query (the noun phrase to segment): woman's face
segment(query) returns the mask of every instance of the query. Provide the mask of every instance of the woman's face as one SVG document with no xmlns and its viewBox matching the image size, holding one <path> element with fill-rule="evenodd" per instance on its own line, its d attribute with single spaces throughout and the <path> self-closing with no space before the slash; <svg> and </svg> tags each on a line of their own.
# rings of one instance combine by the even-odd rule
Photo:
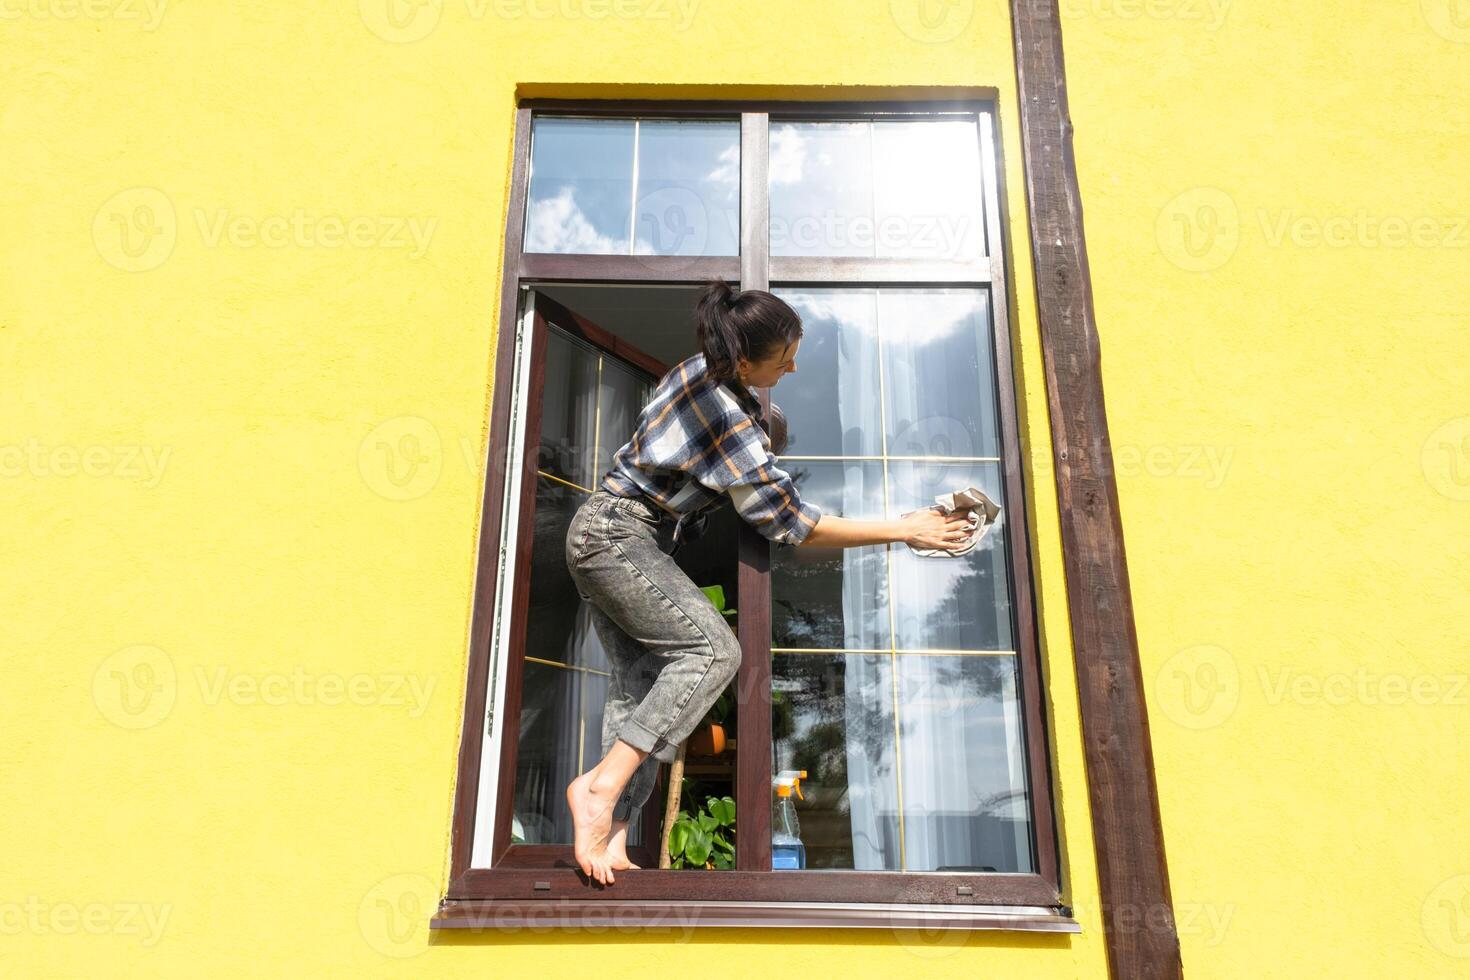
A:
<svg viewBox="0 0 1470 980">
<path fill-rule="evenodd" d="M 764 359 L 757 361 L 751 361 L 743 357 L 738 360 L 737 371 L 746 387 L 769 387 L 775 385 L 785 374 L 796 370 L 796 355 L 800 341 L 799 339 L 779 349 L 775 349 Z"/>
</svg>

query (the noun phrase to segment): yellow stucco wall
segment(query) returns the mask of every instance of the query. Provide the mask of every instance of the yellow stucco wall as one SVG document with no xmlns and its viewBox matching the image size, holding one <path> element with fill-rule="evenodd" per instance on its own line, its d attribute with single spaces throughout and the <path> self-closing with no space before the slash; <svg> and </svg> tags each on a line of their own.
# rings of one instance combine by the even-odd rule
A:
<svg viewBox="0 0 1470 980">
<path fill-rule="evenodd" d="M 794 974 L 1099 977 L 1105 973 L 1028 253 L 1009 26 L 1000 0 L 955 0 L 926 22 L 911 0 L 805 2 L 438 0 L 390 9 L 380 0 L 319 5 L 0 0 L 0 214 L 0 496 L 3 500 L 0 953 L 6 975 L 560 975 L 601 962 L 612 976 L 703 972 L 760 955 Z M 445 882 L 516 86 L 538 95 L 814 96 L 813 86 L 991 86 L 998 89 L 1018 296 L 1015 315 L 1067 889 L 1085 929 L 1081 936 L 726 930 L 656 935 L 537 933 L 429 939 L 424 923 Z M 1470 408 L 1465 401 L 1470 195 L 1470 16 L 1451 0 L 1307 5 L 1196 0 L 1068 0 L 1066 50 L 1106 386 L 1183 959 L 1190 977 L 1460 975 L 1470 969 L 1470 847 L 1458 816 L 1470 802 L 1463 575 L 1470 529 Z"/>
</svg>

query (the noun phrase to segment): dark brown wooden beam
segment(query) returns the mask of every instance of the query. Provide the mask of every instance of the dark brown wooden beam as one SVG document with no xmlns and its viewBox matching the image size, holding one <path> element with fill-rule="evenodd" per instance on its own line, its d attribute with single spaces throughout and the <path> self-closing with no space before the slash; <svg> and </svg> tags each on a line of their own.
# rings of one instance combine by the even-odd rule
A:
<svg viewBox="0 0 1470 980">
<path fill-rule="evenodd" d="M 1099 350 L 1070 120 L 1057 0 L 1011 0 L 1026 188 L 1064 558 L 1104 929 L 1111 977 L 1121 980 L 1151 980 L 1183 976 L 1168 880 L 1138 646 L 1103 394 Z"/>
</svg>

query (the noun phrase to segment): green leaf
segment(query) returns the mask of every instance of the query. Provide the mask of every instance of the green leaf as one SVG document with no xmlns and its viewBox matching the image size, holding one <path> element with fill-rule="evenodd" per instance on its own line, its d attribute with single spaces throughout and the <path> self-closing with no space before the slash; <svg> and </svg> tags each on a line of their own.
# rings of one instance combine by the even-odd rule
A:
<svg viewBox="0 0 1470 980">
<path fill-rule="evenodd" d="M 728 796 L 718 799 L 711 799 L 708 804 L 709 811 L 720 826 L 728 826 L 734 823 L 735 817 L 735 804 L 733 798 Z"/>
<path fill-rule="evenodd" d="M 728 869 L 733 868 L 734 862 L 731 857 L 721 853 L 716 853 L 713 858 L 713 864 L 718 869 Z"/>
<path fill-rule="evenodd" d="M 717 835 L 713 839 L 714 848 L 718 852 L 734 853 L 734 844 L 723 836 Z"/>
<path fill-rule="evenodd" d="M 698 817 L 698 827 L 707 833 L 713 831 L 720 826 L 719 820 L 711 814 L 701 812 Z"/>
<path fill-rule="evenodd" d="M 693 825 L 680 819 L 671 829 L 669 845 L 671 854 L 681 853 L 685 851 Z"/>
<path fill-rule="evenodd" d="M 712 842 L 708 834 L 697 830 L 685 850 L 686 857 L 695 865 L 703 865 L 708 859 L 712 849 Z"/>
</svg>

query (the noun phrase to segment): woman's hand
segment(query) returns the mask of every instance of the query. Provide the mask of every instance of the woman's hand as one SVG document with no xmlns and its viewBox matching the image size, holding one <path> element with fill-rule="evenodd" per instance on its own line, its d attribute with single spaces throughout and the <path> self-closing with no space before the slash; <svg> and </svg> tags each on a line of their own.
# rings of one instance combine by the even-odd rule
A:
<svg viewBox="0 0 1470 980">
<path fill-rule="evenodd" d="M 967 511 L 959 510 L 943 513 L 934 508 L 927 508 L 909 514 L 899 520 L 905 543 L 916 549 L 939 549 L 953 551 L 963 547 L 970 534 Z"/>
</svg>

